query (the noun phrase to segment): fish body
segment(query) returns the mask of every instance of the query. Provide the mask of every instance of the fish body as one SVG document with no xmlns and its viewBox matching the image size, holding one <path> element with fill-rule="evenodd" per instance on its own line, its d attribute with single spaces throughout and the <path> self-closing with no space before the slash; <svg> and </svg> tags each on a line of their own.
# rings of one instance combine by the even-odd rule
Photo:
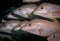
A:
<svg viewBox="0 0 60 41">
<path fill-rule="evenodd" d="M 50 41 L 60 41 L 60 32 L 56 32 L 56 33 L 50 36 L 49 36 L 47 40 Z"/>
<path fill-rule="evenodd" d="M 57 5 L 49 3 L 42 3 L 42 4 L 38 6 L 38 7 L 33 14 L 44 17 L 49 18 L 60 18 L 60 5 Z"/>
<path fill-rule="evenodd" d="M 26 3 L 35 2 L 39 2 L 41 0 L 23 0 L 23 2 L 28 2 Z"/>
<path fill-rule="evenodd" d="M 0 31 L 5 32 L 11 33 L 11 32 L 13 29 L 14 28 L 20 23 L 22 22 L 15 20 L 9 20 L 11 21 L 7 21 L 0 29 Z"/>
<path fill-rule="evenodd" d="M 56 23 L 45 20 L 39 19 L 34 19 L 31 21 L 22 28 L 23 31 L 29 32 L 34 34 L 37 35 L 45 37 L 50 35 L 54 33 L 60 31 L 57 29 L 59 29 L 58 25 Z"/>
<path fill-rule="evenodd" d="M 27 4 L 29 5 L 24 5 L 13 10 L 7 15 L 7 18 L 14 19 L 21 19 L 21 17 L 24 18 L 28 18 L 36 8 L 37 6 L 34 4 Z"/>
<path fill-rule="evenodd" d="M 33 4 L 31 4 L 22 6 L 21 7 L 14 10 L 13 11 L 14 14 L 27 18 L 31 15 L 31 13 L 35 10 L 37 6 Z"/>
</svg>

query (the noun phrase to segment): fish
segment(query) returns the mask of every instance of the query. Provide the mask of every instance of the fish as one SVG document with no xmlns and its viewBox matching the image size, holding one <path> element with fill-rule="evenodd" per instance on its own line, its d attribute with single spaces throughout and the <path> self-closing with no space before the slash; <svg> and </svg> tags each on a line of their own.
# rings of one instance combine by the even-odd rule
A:
<svg viewBox="0 0 60 41">
<path fill-rule="evenodd" d="M 60 27 L 58 26 L 59 25 L 54 22 L 51 22 L 46 20 L 38 19 L 34 19 L 32 20 L 27 24 L 23 27 L 20 29 L 22 30 L 36 35 L 40 36 L 45 37 L 49 36 L 54 33 L 60 31 Z"/>
<path fill-rule="evenodd" d="M 34 4 L 27 4 L 29 5 L 24 5 L 20 7 L 16 8 L 9 13 L 6 17 L 12 19 L 18 19 L 25 18 L 29 18 L 29 17 L 36 8 L 37 6 Z"/>
<path fill-rule="evenodd" d="M 41 4 L 40 4 L 36 10 L 35 10 L 33 14 L 40 16 L 47 18 L 60 18 L 60 5 L 58 5 L 50 3 L 43 3 Z"/>
<path fill-rule="evenodd" d="M 21 16 L 27 18 L 31 15 L 31 13 L 35 10 L 37 6 L 34 4 L 27 4 L 29 5 L 24 5 L 20 7 L 13 10 L 12 12 L 16 15 Z"/>
<path fill-rule="evenodd" d="M 48 41 L 60 41 L 60 32 L 57 32 L 47 38 Z"/>
<path fill-rule="evenodd" d="M 28 2 L 26 3 L 35 2 L 39 2 L 41 0 L 23 0 L 23 2 Z"/>
<path fill-rule="evenodd" d="M 8 21 L 1 25 L 3 26 L 0 27 L 0 31 L 4 32 L 11 33 L 12 30 L 20 23 L 21 23 L 21 21 L 15 20 L 10 20 Z"/>
</svg>

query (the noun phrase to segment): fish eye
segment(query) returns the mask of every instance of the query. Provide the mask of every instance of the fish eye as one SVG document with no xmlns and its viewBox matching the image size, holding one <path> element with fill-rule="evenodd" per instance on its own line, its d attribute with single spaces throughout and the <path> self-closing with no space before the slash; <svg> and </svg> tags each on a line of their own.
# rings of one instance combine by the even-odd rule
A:
<svg viewBox="0 0 60 41">
<path fill-rule="evenodd" d="M 43 9 L 43 6 L 41 6 L 41 9 Z"/>
<path fill-rule="evenodd" d="M 19 10 L 21 10 L 20 8 Z"/>
<path fill-rule="evenodd" d="M 52 37 L 55 38 L 55 35 Z"/>
<path fill-rule="evenodd" d="M 31 26 L 31 23 L 28 25 Z"/>
</svg>

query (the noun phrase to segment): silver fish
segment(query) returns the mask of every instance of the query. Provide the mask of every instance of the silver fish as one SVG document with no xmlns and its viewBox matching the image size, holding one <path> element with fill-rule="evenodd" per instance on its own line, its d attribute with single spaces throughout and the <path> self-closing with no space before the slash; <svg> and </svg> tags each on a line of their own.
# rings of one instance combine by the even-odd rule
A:
<svg viewBox="0 0 60 41">
<path fill-rule="evenodd" d="M 7 21 L 1 28 L 0 26 L 0 31 L 5 32 L 11 33 L 12 29 L 13 29 L 20 23 L 22 22 L 15 20 L 9 20 L 11 21 Z"/>
<path fill-rule="evenodd" d="M 46 20 L 38 19 L 34 19 L 31 21 L 23 27 L 22 26 L 21 30 L 32 33 L 33 34 L 34 34 L 45 37 L 50 35 L 54 33 L 59 31 L 60 29 L 60 27 L 58 26 L 59 25 L 54 22 L 51 22 Z"/>
<path fill-rule="evenodd" d="M 47 40 L 50 41 L 60 41 L 60 32 L 56 32 L 56 33 L 50 36 L 49 36 Z"/>
<path fill-rule="evenodd" d="M 37 6 L 33 4 L 27 4 L 29 5 L 25 5 L 15 9 L 10 12 L 7 16 L 7 18 L 16 19 L 20 19 L 16 16 L 12 15 L 12 11 L 15 15 L 21 16 L 27 18 L 31 15 L 31 13 L 35 10 Z"/>
<path fill-rule="evenodd" d="M 27 18 L 31 15 L 31 13 L 35 10 L 37 6 L 33 4 L 27 4 L 29 5 L 25 5 L 18 8 L 12 11 L 14 14 Z"/>
<path fill-rule="evenodd" d="M 39 2 L 41 0 L 23 0 L 23 2 L 28 2 L 26 3 L 35 2 Z"/>
<path fill-rule="evenodd" d="M 35 11 L 33 14 L 44 17 L 49 18 L 60 18 L 60 5 L 57 5 L 49 3 L 43 3 L 40 5 L 39 6 Z"/>
</svg>

